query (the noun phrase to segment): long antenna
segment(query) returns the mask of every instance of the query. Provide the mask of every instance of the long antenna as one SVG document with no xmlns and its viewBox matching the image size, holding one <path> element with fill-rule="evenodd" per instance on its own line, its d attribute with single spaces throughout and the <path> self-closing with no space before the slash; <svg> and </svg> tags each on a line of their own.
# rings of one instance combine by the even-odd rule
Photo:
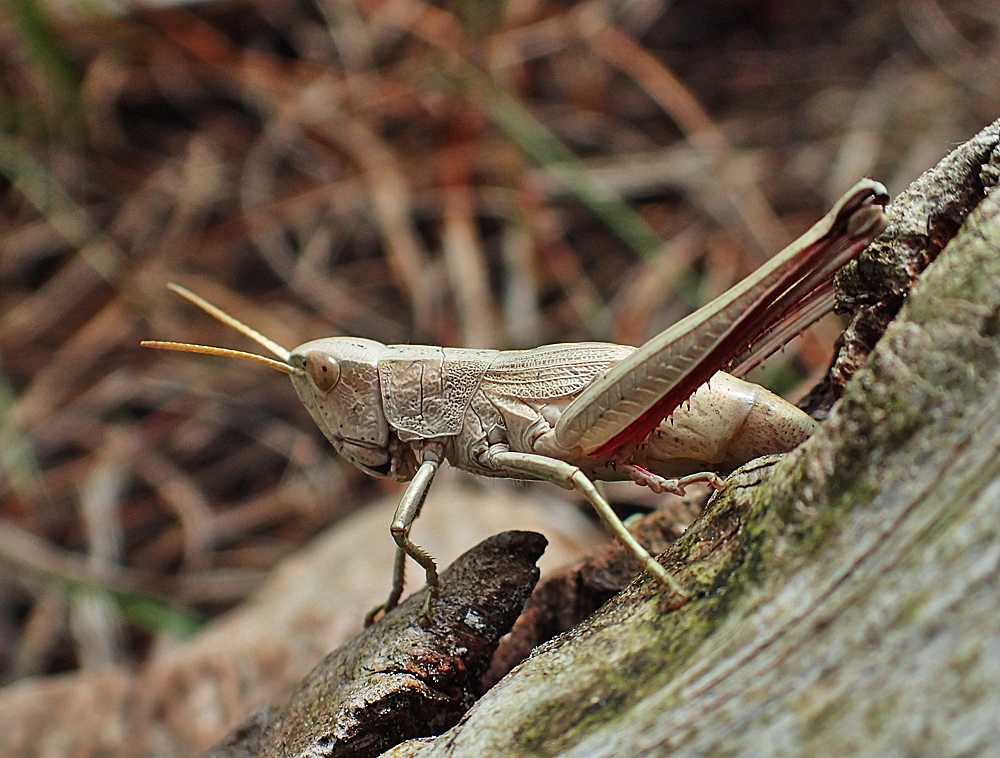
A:
<svg viewBox="0 0 1000 758">
<path fill-rule="evenodd" d="M 218 320 L 245 335 L 275 354 L 280 360 L 276 360 L 249 352 L 218 347 L 166 341 L 142 341 L 139 345 L 146 347 L 246 359 L 261 363 L 284 373 L 291 375 L 296 373 L 296 369 L 289 365 L 289 351 L 242 322 L 231 316 L 209 302 L 180 285 L 169 283 L 167 287 Z"/>
<path fill-rule="evenodd" d="M 144 347 L 179 351 L 184 352 L 206 354 L 247 359 L 264 364 L 289 375 L 296 373 L 293 367 L 285 363 L 263 356 L 248 352 L 224 348 L 185 343 L 162 341 L 143 341 L 139 344 Z"/>
<path fill-rule="evenodd" d="M 174 283 L 169 283 L 166 287 L 200 308 L 221 322 L 240 332 L 270 351 L 286 364 L 289 360 L 290 352 L 252 328 L 228 314 L 199 296 L 182 286 Z"/>
</svg>

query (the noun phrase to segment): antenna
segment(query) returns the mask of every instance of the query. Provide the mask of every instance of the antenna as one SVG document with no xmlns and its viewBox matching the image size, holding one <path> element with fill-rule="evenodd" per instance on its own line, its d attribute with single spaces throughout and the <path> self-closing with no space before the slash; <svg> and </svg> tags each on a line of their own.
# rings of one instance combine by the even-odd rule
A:
<svg viewBox="0 0 1000 758">
<path fill-rule="evenodd" d="M 253 353 L 225 348 L 167 341 L 143 341 L 139 344 L 144 347 L 240 358 L 258 362 L 290 375 L 295 374 L 296 370 L 288 364 L 290 352 L 265 336 L 184 287 L 170 282 L 167 287 L 218 320 L 245 335 L 278 356 L 282 360 L 276 360 Z"/>
<path fill-rule="evenodd" d="M 240 332 L 271 352 L 287 365 L 290 355 L 289 351 L 242 322 L 231 316 L 199 296 L 182 286 L 174 283 L 168 283 L 168 288 L 203 310 L 221 322 Z"/>
<path fill-rule="evenodd" d="M 159 349 L 241 358 L 251 360 L 269 366 L 289 375 L 297 373 L 293 367 L 285 363 L 263 356 L 243 351 L 217 347 L 165 341 L 141 341 L 140 346 Z"/>
</svg>

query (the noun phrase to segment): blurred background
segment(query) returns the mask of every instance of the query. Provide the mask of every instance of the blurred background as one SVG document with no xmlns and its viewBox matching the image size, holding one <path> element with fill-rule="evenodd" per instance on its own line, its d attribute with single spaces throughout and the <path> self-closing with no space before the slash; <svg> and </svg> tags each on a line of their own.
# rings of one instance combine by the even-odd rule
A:
<svg viewBox="0 0 1000 758">
<path fill-rule="evenodd" d="M 507 348 L 586 339 L 638 344 L 738 280 L 812 224 L 847 187 L 869 174 L 896 192 L 1000 114 L 1000 6 L 989 0 L 802 1 L 610 0 L 323 0 L 195 3 L 1 0 L 0 39 L 0 684 L 111 665 L 140 667 L 159 637 L 191 635 L 257 588 L 271 567 L 349 512 L 400 486 L 371 479 L 334 458 L 283 376 L 248 362 L 141 350 L 141 339 L 168 339 L 255 350 L 248 341 L 166 291 L 169 280 L 186 285 L 289 348 L 313 338 L 345 333 L 383 341 Z M 825 372 L 840 326 L 831 316 L 766 363 L 756 379 L 795 399 Z M 634 486 L 622 509 L 656 503 Z"/>
</svg>

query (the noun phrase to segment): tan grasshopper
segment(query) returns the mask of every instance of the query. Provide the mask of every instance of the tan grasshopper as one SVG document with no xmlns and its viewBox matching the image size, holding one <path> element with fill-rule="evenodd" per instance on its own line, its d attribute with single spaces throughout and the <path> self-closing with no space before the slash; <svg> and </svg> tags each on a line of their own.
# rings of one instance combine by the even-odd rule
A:
<svg viewBox="0 0 1000 758">
<path fill-rule="evenodd" d="M 547 481 L 581 492 L 638 563 L 667 587 L 677 605 L 688 598 L 676 580 L 635 540 L 594 485 L 593 480 L 632 480 L 655 490 L 682 493 L 686 484 L 706 480 L 721 489 L 721 476 L 758 456 L 789 451 L 814 432 L 817 423 L 802 411 L 763 388 L 720 371 L 761 338 L 780 344 L 830 307 L 833 275 L 885 229 L 886 189 L 876 181 L 862 180 L 844 195 L 823 219 L 744 281 L 638 348 L 602 343 L 566 343 L 512 351 L 385 344 L 357 337 L 333 337 L 309 341 L 290 352 L 182 287 L 170 285 L 174 291 L 272 352 L 278 360 L 236 350 L 171 342 L 142 342 L 144 346 L 252 359 L 288 374 L 301 401 L 339 454 L 370 474 L 409 482 L 389 529 L 398 547 L 391 594 L 381 610 L 392 610 L 402 595 L 407 554 L 424 567 L 428 587 L 425 618 L 439 581 L 435 561 L 408 536 L 442 460 L 480 475 Z"/>
</svg>

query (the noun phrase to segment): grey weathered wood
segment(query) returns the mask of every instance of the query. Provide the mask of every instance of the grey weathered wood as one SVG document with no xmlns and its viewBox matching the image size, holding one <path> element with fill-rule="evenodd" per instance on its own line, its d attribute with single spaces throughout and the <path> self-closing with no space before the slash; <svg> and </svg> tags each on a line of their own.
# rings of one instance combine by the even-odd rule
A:
<svg viewBox="0 0 1000 758">
<path fill-rule="evenodd" d="M 927 271 L 821 431 L 792 455 L 747 466 L 666 556 L 667 566 L 697 595 L 691 603 L 672 613 L 652 582 L 642 577 L 581 627 L 548 643 L 483 697 L 456 727 L 434 740 L 401 746 L 386 756 L 596 756 L 809 755 L 1000 755 L 1000 190 L 996 189 L 998 124 L 978 152 L 985 167 L 969 165 L 942 172 L 933 181 L 979 185 L 968 195 L 974 202 L 990 191 L 968 218 L 955 218 L 958 234 Z"/>
</svg>

